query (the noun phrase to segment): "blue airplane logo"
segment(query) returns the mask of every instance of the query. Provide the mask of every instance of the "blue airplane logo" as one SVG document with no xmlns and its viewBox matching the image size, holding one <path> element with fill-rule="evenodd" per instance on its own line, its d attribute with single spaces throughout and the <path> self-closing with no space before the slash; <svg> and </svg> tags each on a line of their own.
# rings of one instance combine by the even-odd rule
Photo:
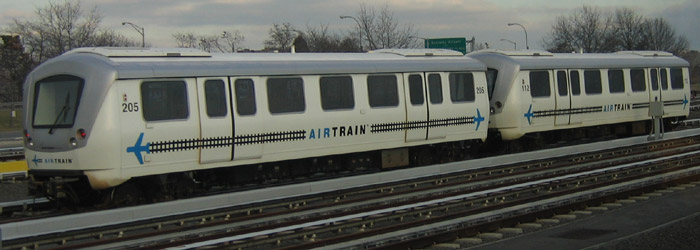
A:
<svg viewBox="0 0 700 250">
<path fill-rule="evenodd" d="M 535 117 L 534 116 L 534 112 L 532 112 L 532 104 L 530 104 L 529 108 L 527 113 L 524 114 L 524 117 L 526 117 L 528 121 L 528 124 L 531 125 L 531 118 Z"/>
<path fill-rule="evenodd" d="M 140 164 L 144 164 L 141 152 L 147 152 L 145 153 L 150 154 L 150 143 L 146 143 L 146 145 L 141 146 L 143 139 L 144 133 L 140 133 L 139 137 L 134 146 L 132 147 L 127 147 L 126 151 L 129 153 L 134 153 L 136 157 Z"/>
<path fill-rule="evenodd" d="M 38 155 L 35 155 L 32 161 L 33 163 L 34 161 L 35 166 L 39 167 L 38 166 L 38 162 L 39 163 L 43 162 L 42 159 L 38 159 L 37 156 Z"/>
<path fill-rule="evenodd" d="M 480 123 L 485 121 L 485 118 L 481 116 L 479 109 L 477 109 L 477 115 L 474 119 L 475 122 L 477 122 L 476 130 L 478 131 L 480 124 Z"/>
<path fill-rule="evenodd" d="M 686 107 L 689 102 L 688 98 L 687 100 L 687 95 L 684 95 L 683 105 L 684 105 L 683 107 L 684 111 Z"/>
</svg>

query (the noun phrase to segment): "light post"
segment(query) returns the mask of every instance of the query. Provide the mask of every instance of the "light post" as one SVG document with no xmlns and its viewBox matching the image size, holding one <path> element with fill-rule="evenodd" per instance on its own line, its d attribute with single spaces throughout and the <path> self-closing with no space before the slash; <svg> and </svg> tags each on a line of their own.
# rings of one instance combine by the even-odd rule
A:
<svg viewBox="0 0 700 250">
<path fill-rule="evenodd" d="M 500 41 L 505 41 L 513 44 L 514 46 L 514 50 L 517 50 L 517 46 L 516 42 L 506 39 L 500 39 Z"/>
<path fill-rule="evenodd" d="M 124 25 L 128 24 L 133 28 L 140 34 L 141 34 L 142 38 L 142 47 L 146 48 L 145 47 L 145 29 L 133 23 L 129 22 L 122 22 L 122 25 Z"/>
<path fill-rule="evenodd" d="M 364 51 L 362 47 L 362 27 L 360 24 L 359 20 L 353 16 L 340 16 L 340 19 L 344 19 L 349 18 L 353 19 L 357 24 L 358 26 L 359 39 L 360 51 Z"/>
<path fill-rule="evenodd" d="M 515 25 L 519 26 L 523 29 L 525 33 L 526 45 L 526 49 L 529 50 L 528 40 L 527 36 L 527 32 L 524 26 L 518 23 L 508 23 L 508 26 L 512 26 Z"/>
</svg>

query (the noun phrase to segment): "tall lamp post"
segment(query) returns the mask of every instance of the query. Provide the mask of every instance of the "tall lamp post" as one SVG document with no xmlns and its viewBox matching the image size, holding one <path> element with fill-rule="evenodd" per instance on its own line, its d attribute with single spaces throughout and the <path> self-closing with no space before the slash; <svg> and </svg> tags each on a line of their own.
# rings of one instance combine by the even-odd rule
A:
<svg viewBox="0 0 700 250">
<path fill-rule="evenodd" d="M 129 25 L 133 28 L 140 34 L 141 34 L 142 38 L 142 47 L 145 47 L 145 29 L 133 23 L 129 22 L 122 22 L 122 25 Z"/>
<path fill-rule="evenodd" d="M 508 23 L 508 26 L 512 26 L 515 25 L 519 26 L 523 29 L 525 33 L 526 45 L 526 49 L 530 50 L 529 49 L 528 40 L 527 36 L 527 32 L 524 26 L 518 23 Z"/>
<path fill-rule="evenodd" d="M 340 16 L 340 19 L 345 19 L 350 18 L 354 20 L 357 24 L 358 26 L 359 40 L 360 50 L 363 51 L 364 51 L 362 47 L 362 27 L 360 24 L 359 20 L 353 16 Z"/>
<path fill-rule="evenodd" d="M 514 46 L 514 50 L 517 50 L 517 46 L 516 42 L 506 39 L 500 39 L 500 41 L 505 41 L 513 44 Z"/>
</svg>

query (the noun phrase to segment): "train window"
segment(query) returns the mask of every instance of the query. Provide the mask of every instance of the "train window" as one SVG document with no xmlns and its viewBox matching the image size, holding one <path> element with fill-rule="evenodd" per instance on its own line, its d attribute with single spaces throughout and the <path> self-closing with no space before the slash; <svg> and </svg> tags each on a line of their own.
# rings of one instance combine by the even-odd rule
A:
<svg viewBox="0 0 700 250">
<path fill-rule="evenodd" d="M 679 68 L 673 68 L 670 70 L 671 76 L 671 85 L 672 89 L 682 89 L 684 88 L 682 70 Z"/>
<path fill-rule="evenodd" d="M 631 87 L 633 92 L 642 92 L 646 91 L 646 82 L 643 69 L 632 69 L 631 71 L 630 69 Z"/>
<path fill-rule="evenodd" d="M 651 69 L 650 72 L 651 84 L 652 90 L 656 91 L 657 90 L 659 89 L 658 82 L 658 74 L 657 69 Z"/>
<path fill-rule="evenodd" d="M 533 71 L 529 73 L 529 77 L 531 89 L 530 93 L 532 97 L 549 97 L 551 94 L 550 86 L 549 71 Z"/>
<path fill-rule="evenodd" d="M 339 76 L 335 77 L 321 77 L 320 82 L 321 102 L 323 110 L 331 110 L 354 109 L 354 94 L 352 82 L 352 78 L 348 76 Z"/>
<path fill-rule="evenodd" d="M 75 76 L 67 75 L 58 75 L 46 78 L 39 81 L 35 85 L 33 118 L 32 125 L 35 128 L 69 128 L 73 126 L 80 100 L 84 83 L 83 79 Z"/>
<path fill-rule="evenodd" d="M 587 95 L 596 94 L 600 94 L 602 93 L 602 89 L 601 78 L 600 70 L 587 70 L 585 71 L 584 72 L 584 79 L 585 91 Z"/>
<path fill-rule="evenodd" d="M 369 99 L 369 103 L 371 107 L 385 107 L 398 106 L 399 102 L 398 95 L 397 78 L 393 75 L 372 75 L 367 77 L 367 83 Z"/>
<path fill-rule="evenodd" d="M 663 90 L 667 90 L 668 88 L 668 79 L 667 70 L 665 69 L 660 69 L 660 79 L 661 85 Z"/>
<path fill-rule="evenodd" d="M 609 92 L 612 93 L 623 93 L 625 92 L 624 79 L 623 71 L 618 69 L 619 70 L 608 70 L 608 74 Z"/>
<path fill-rule="evenodd" d="M 453 103 L 462 102 L 471 102 L 475 100 L 474 78 L 471 73 L 453 73 L 449 75 L 450 89 L 451 100 Z"/>
<path fill-rule="evenodd" d="M 205 83 L 205 94 L 207 115 L 210 117 L 222 117 L 227 115 L 227 106 L 225 90 L 225 83 L 221 80 L 207 80 Z"/>
<path fill-rule="evenodd" d="M 154 81 L 150 82 L 143 82 L 141 85 L 141 94 L 143 105 L 143 116 L 146 121 L 159 121 L 164 120 L 187 119 L 189 114 L 187 91 L 186 85 L 184 81 Z"/>
<path fill-rule="evenodd" d="M 256 103 L 253 79 L 237 79 L 234 84 L 235 89 L 236 101 L 236 108 L 238 115 L 242 116 L 249 115 L 254 115 L 256 112 Z"/>
<path fill-rule="evenodd" d="M 559 96 L 568 96 L 568 88 L 566 72 L 566 71 L 561 70 L 563 71 L 557 71 L 557 78 L 558 92 Z"/>
<path fill-rule="evenodd" d="M 443 101 L 442 85 L 441 78 L 440 74 L 429 74 L 428 77 L 428 81 L 429 95 L 431 104 L 441 104 Z"/>
<path fill-rule="evenodd" d="M 576 96 L 580 95 L 581 91 L 580 84 L 580 79 L 579 72 L 575 70 L 571 71 L 570 70 L 570 75 L 571 91 L 572 95 Z"/>
<path fill-rule="evenodd" d="M 305 101 L 303 84 L 303 80 L 298 77 L 289 77 L 287 78 L 269 78 L 267 81 L 267 92 L 269 111 L 273 114 L 297 112 L 303 112 L 305 109 Z"/>
<path fill-rule="evenodd" d="M 410 100 L 412 105 L 422 105 L 424 102 L 424 92 L 422 76 L 415 74 L 411 74 L 408 79 L 409 85 L 409 90 Z"/>
<path fill-rule="evenodd" d="M 498 70 L 492 68 L 488 68 L 486 72 L 487 86 L 488 94 L 489 98 L 492 98 L 498 74 Z"/>
</svg>

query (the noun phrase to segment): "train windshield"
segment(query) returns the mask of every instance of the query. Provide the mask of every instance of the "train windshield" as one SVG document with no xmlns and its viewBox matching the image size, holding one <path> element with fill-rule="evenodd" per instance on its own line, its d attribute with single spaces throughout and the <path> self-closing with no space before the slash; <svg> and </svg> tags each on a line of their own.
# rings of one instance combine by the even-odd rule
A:
<svg viewBox="0 0 700 250">
<path fill-rule="evenodd" d="M 84 80 L 78 77 L 67 75 L 59 75 L 46 78 L 37 82 L 35 87 L 34 98 L 34 108 L 32 124 L 33 128 L 50 128 L 49 134 L 56 128 L 69 128 L 73 126 L 84 83 Z"/>
</svg>

